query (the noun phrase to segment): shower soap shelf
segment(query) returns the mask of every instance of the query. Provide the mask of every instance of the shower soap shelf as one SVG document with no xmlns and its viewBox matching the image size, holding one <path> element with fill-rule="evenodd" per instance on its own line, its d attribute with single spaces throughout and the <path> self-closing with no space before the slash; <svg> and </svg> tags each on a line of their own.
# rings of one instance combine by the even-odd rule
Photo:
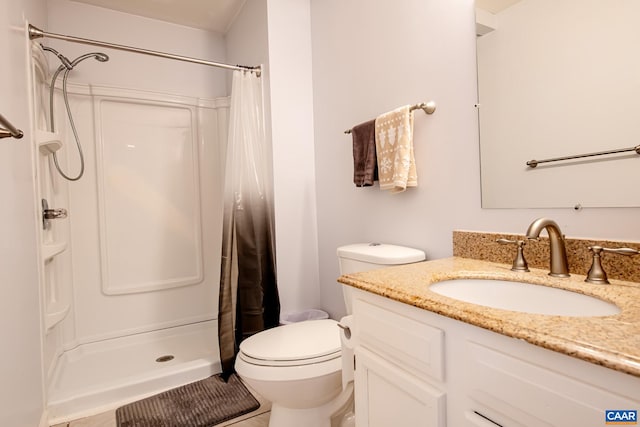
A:
<svg viewBox="0 0 640 427">
<path fill-rule="evenodd" d="M 40 131 L 36 131 L 36 141 L 40 151 L 44 155 L 51 154 L 59 150 L 63 146 L 58 133 L 43 131 L 38 130 Z"/>
<path fill-rule="evenodd" d="M 48 305 L 45 318 L 45 326 L 47 331 L 65 318 L 68 313 L 70 309 L 70 305 L 66 303 L 56 302 Z"/>
<path fill-rule="evenodd" d="M 52 258 L 66 250 L 67 246 L 67 242 L 62 242 L 60 243 L 51 243 L 43 244 L 41 250 L 41 254 L 43 261 L 47 261 Z"/>
</svg>

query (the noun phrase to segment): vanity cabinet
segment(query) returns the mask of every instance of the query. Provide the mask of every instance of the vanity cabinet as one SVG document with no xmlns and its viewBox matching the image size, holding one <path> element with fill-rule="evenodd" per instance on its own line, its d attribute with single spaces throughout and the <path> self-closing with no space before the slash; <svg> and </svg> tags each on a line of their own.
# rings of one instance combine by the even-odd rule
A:
<svg viewBox="0 0 640 427">
<path fill-rule="evenodd" d="M 357 427 L 408 426 L 475 426 L 479 427 L 512 426 L 605 426 L 605 410 L 640 410 L 640 378 L 600 366 L 421 309 L 353 288 L 353 333 L 356 362 L 355 386 L 356 422 Z"/>
<path fill-rule="evenodd" d="M 443 378 L 444 361 L 442 355 L 444 332 L 427 324 L 414 317 L 405 316 L 394 310 L 390 310 L 362 299 L 356 299 L 353 304 L 356 323 L 357 344 L 354 352 L 356 360 L 355 381 L 355 406 L 357 426 L 383 427 L 388 426 L 423 426 L 445 427 L 445 393 L 439 385 Z"/>
</svg>

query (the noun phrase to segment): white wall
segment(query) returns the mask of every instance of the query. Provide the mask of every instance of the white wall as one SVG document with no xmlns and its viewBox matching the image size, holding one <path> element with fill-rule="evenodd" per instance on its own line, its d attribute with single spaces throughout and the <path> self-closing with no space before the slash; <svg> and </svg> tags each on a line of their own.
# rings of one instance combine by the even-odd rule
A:
<svg viewBox="0 0 640 427">
<path fill-rule="evenodd" d="M 274 177 L 276 244 L 277 248 L 278 278 L 283 313 L 306 308 L 317 307 L 320 302 L 318 260 L 318 247 L 315 169 L 314 158 L 313 107 L 310 14 L 310 0 L 268 0 L 268 28 Z"/>
<path fill-rule="evenodd" d="M 225 63 L 226 57 L 224 40 L 221 34 L 187 27 L 66 0 L 48 0 L 49 12 L 49 24 L 47 30 L 51 32 L 186 56 Z M 226 82 L 227 71 L 213 67 L 96 47 L 44 38 L 43 44 L 52 46 L 71 60 L 86 52 L 101 51 L 111 56 L 108 63 L 87 60 L 70 74 L 70 80 L 81 82 L 179 94 L 204 98 L 213 98 L 227 95 Z M 58 66 L 50 55 L 50 66 Z"/>
<path fill-rule="evenodd" d="M 261 63 L 265 65 L 264 73 L 266 129 L 272 143 L 273 170 L 278 286 L 283 314 L 305 308 L 318 307 L 320 303 L 318 270 L 314 157 L 313 112 L 312 98 L 310 12 L 308 0 L 252 0 L 247 2 L 226 36 L 229 62 L 250 65 Z"/>
<path fill-rule="evenodd" d="M 0 113 L 26 134 L 22 140 L 11 139 L 0 139 L 0 194 L 6 206 L 0 212 L 0 340 L 3 344 L 0 363 L 0 426 L 36 426 L 40 421 L 43 410 L 43 384 L 41 368 L 40 315 L 35 227 L 36 223 L 34 207 L 30 120 L 27 83 L 25 19 L 37 25 L 46 25 L 46 6 L 44 0 L 8 0 L 0 2 L 0 49 L 5 59 L 0 71 Z"/>
<path fill-rule="evenodd" d="M 640 240 L 640 228 L 636 225 L 639 209 L 587 209 L 577 212 L 571 209 L 538 209 L 482 210 L 481 203 L 477 115 L 473 105 L 477 99 L 473 0 L 449 2 L 434 0 L 378 1 L 374 6 L 366 0 L 323 0 L 312 2 L 313 75 L 320 274 L 322 305 L 337 318 L 344 313 L 341 292 L 335 281 L 339 274 L 335 251 L 337 246 L 360 241 L 379 241 L 416 247 L 425 250 L 430 259 L 446 257 L 452 255 L 452 230 L 459 229 L 524 233 L 532 219 L 542 216 L 554 218 L 567 236 Z M 437 101 L 437 111 L 430 117 L 418 111 L 415 116 L 415 149 L 419 186 L 397 195 L 386 194 L 377 188 L 356 188 L 352 183 L 351 137 L 343 134 L 345 129 L 401 105 L 431 100 Z"/>
<path fill-rule="evenodd" d="M 263 76 L 265 81 L 269 81 L 269 54 L 267 18 L 267 0 L 252 0 L 250 1 L 245 1 L 244 5 L 234 20 L 224 37 L 227 55 L 227 61 L 231 64 L 252 65 L 264 64 L 265 68 Z M 232 73 L 227 71 L 228 93 L 231 89 Z M 266 88 L 268 91 L 268 84 Z"/>
</svg>

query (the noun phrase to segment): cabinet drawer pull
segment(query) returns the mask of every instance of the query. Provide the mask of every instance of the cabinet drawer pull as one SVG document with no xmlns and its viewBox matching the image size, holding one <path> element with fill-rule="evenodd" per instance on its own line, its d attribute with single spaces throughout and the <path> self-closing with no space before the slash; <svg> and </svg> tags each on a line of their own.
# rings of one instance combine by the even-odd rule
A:
<svg viewBox="0 0 640 427">
<path fill-rule="evenodd" d="M 474 410 L 473 413 L 474 413 L 480 417 L 496 426 L 503 427 L 502 425 L 496 422 L 490 418 L 479 412 Z"/>
</svg>

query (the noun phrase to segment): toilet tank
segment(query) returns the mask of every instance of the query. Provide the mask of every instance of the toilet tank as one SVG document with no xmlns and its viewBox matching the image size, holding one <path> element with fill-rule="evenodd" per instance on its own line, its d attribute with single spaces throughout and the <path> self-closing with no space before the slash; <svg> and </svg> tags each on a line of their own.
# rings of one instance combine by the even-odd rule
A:
<svg viewBox="0 0 640 427">
<path fill-rule="evenodd" d="M 343 246 L 338 248 L 337 252 L 340 268 L 340 274 L 345 274 L 366 271 L 394 265 L 400 265 L 424 261 L 426 257 L 424 252 L 417 249 L 394 245 L 375 243 L 360 243 Z"/>
<path fill-rule="evenodd" d="M 359 244 L 353 244 L 340 247 L 337 250 L 341 275 L 351 273 L 360 272 L 398 265 L 413 263 L 423 261 L 427 258 L 422 250 L 393 245 L 376 243 L 361 243 Z M 352 314 L 352 289 L 348 286 L 342 286 L 344 300 L 347 315 Z"/>
</svg>

